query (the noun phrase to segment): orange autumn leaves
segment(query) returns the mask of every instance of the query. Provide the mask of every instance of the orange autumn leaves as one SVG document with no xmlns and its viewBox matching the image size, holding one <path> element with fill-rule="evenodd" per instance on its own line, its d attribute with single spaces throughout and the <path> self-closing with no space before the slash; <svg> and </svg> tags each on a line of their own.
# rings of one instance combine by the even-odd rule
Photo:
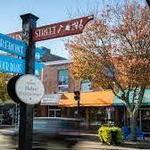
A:
<svg viewBox="0 0 150 150">
<path fill-rule="evenodd" d="M 142 6 L 138 4 L 135 5 L 131 4 L 127 4 L 120 9 L 111 7 L 111 9 L 103 15 L 100 16 L 93 21 L 89 23 L 85 29 L 83 34 L 73 37 L 67 44 L 67 48 L 71 55 L 73 62 L 70 67 L 71 72 L 75 78 L 85 79 L 89 79 L 97 86 L 109 87 L 109 85 L 113 86 L 115 83 L 125 89 L 125 88 L 139 86 L 150 86 L 150 11 L 146 6 Z M 112 21 L 113 23 L 109 22 Z"/>
</svg>

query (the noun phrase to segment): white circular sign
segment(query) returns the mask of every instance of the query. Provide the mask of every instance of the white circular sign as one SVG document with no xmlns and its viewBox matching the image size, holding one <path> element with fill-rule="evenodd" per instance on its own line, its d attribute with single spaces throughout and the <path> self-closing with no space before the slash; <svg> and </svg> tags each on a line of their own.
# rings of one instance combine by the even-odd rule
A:
<svg viewBox="0 0 150 150">
<path fill-rule="evenodd" d="M 44 87 L 42 83 L 36 76 L 28 74 L 21 76 L 17 81 L 15 87 L 16 94 L 21 101 L 27 104 L 31 104 L 31 105 L 39 103 L 42 98 L 44 94 Z"/>
</svg>

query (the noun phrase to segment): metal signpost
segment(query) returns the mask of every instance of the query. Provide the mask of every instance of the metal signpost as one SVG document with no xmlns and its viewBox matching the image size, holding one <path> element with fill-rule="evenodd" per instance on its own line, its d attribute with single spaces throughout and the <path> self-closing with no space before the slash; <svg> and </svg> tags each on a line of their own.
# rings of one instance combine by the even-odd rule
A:
<svg viewBox="0 0 150 150">
<path fill-rule="evenodd" d="M 13 89 L 14 90 L 9 90 L 10 95 L 16 99 L 17 103 L 19 100 L 20 106 L 20 113 L 19 136 L 19 150 L 32 150 L 32 141 L 33 119 L 33 107 L 35 103 L 40 101 L 41 98 L 44 91 L 42 84 L 37 78 L 33 76 L 36 72 L 41 70 L 43 66 L 41 63 L 35 62 L 35 58 L 40 58 L 44 54 L 44 50 L 41 48 L 35 48 L 35 42 L 50 39 L 67 36 L 82 33 L 85 26 L 88 22 L 94 18 L 93 15 L 75 19 L 63 22 L 52 24 L 36 28 L 36 22 L 39 18 L 31 14 L 26 14 L 21 16 L 22 20 L 22 32 L 16 32 L 5 35 L 0 34 L 0 50 L 13 54 L 26 59 L 19 59 L 15 57 L 5 56 L 0 56 L 0 71 L 5 72 L 17 73 L 24 74 L 29 74 L 31 75 L 17 76 L 10 81 L 8 85 L 9 89 Z M 15 38 L 13 40 L 11 37 Z M 20 39 L 16 41 L 15 39 Z M 15 91 L 14 88 L 15 86 Z"/>
<path fill-rule="evenodd" d="M 22 20 L 22 40 L 27 43 L 26 56 L 25 73 L 28 74 L 34 74 L 35 70 L 34 72 L 35 50 L 35 44 L 33 41 L 32 36 L 32 32 L 33 28 L 36 28 L 36 22 L 38 19 L 39 18 L 31 14 L 26 14 L 21 16 Z M 20 117 L 19 134 L 19 150 L 31 150 L 32 148 L 32 139 L 33 121 L 33 105 L 28 105 L 24 103 L 20 103 Z"/>
</svg>

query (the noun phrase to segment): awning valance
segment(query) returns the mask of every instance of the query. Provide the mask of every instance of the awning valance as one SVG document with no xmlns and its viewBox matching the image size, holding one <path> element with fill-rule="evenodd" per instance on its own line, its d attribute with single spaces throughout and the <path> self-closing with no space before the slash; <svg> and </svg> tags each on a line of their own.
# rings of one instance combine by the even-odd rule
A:
<svg viewBox="0 0 150 150">
<path fill-rule="evenodd" d="M 112 92 L 113 91 L 107 90 L 103 90 L 105 91 L 89 92 L 81 92 L 80 97 L 80 106 L 89 107 L 108 106 L 111 106 L 113 101 L 114 95 Z M 59 106 L 70 107 L 75 107 L 77 106 L 77 102 L 78 101 L 74 100 L 74 93 L 64 93 L 61 98 L 59 102 Z"/>
<path fill-rule="evenodd" d="M 145 92 L 142 103 L 142 106 L 150 106 L 150 89 L 146 89 Z M 114 97 L 113 105 L 116 106 L 122 106 L 126 104 L 120 99 L 116 97 Z M 132 94 L 129 98 L 130 102 L 131 104 L 132 102 Z"/>
</svg>

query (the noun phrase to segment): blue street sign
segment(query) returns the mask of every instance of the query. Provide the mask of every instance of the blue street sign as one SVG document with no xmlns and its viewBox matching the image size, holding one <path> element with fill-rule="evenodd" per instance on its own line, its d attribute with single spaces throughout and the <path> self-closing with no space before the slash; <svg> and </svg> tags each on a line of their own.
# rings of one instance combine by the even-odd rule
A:
<svg viewBox="0 0 150 150">
<path fill-rule="evenodd" d="M 0 55 L 0 72 L 10 73 L 25 74 L 25 60 L 21 59 L 20 59 L 13 57 L 8 56 Z M 38 62 L 35 62 L 35 74 L 38 75 L 39 75 L 41 71 L 44 66 L 44 65 Z"/>
<path fill-rule="evenodd" d="M 4 35 L 0 33 L 0 50 L 13 54 L 17 55 L 18 56 L 24 57 L 25 56 L 25 52 L 27 47 L 27 44 L 22 41 L 11 38 L 9 36 L 5 35 Z"/>
<path fill-rule="evenodd" d="M 21 57 L 25 57 L 26 47 L 27 49 L 27 44 L 25 42 L 18 40 L 12 38 L 6 35 L 0 33 L 0 50 L 16 55 Z M 43 47 L 39 47 L 41 48 L 36 48 L 36 52 L 35 53 L 36 59 L 38 59 L 38 60 L 43 56 L 45 52 Z"/>
<path fill-rule="evenodd" d="M 45 53 L 46 52 L 44 47 L 38 47 L 37 49 L 36 47 L 35 58 L 36 60 L 40 60 L 41 58 Z"/>
</svg>

